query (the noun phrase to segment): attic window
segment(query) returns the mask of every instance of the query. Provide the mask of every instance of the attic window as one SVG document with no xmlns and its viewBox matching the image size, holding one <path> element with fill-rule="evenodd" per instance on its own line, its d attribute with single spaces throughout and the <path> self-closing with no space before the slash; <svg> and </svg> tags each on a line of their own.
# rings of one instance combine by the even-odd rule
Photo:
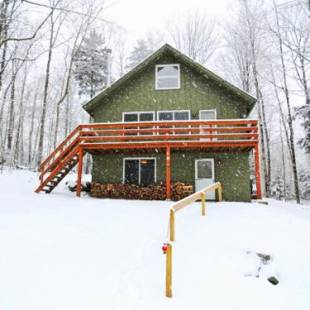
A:
<svg viewBox="0 0 310 310">
<path fill-rule="evenodd" d="M 169 64 L 165 65 L 156 65 L 155 72 L 155 87 L 157 90 L 166 89 L 176 89 L 180 88 L 180 65 L 178 64 Z"/>
</svg>

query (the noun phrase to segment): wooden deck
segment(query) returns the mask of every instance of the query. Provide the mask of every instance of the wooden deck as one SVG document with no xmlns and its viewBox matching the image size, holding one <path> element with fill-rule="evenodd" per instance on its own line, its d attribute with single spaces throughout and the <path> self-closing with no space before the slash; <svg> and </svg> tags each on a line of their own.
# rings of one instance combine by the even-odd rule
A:
<svg viewBox="0 0 310 310">
<path fill-rule="evenodd" d="M 100 123 L 84 124 L 80 125 L 68 135 L 68 137 L 40 164 L 40 184 L 35 192 L 45 191 L 50 193 L 71 169 L 78 163 L 78 172 L 77 195 L 80 195 L 81 187 L 82 161 L 85 151 L 94 154 L 117 152 L 127 152 L 160 150 L 166 153 L 166 175 L 167 197 L 170 198 L 171 158 L 171 150 L 177 150 L 212 149 L 212 151 L 222 152 L 227 150 L 244 151 L 254 150 L 255 159 L 256 177 L 257 197 L 261 199 L 260 171 L 259 167 L 258 136 L 258 131 L 257 120 L 241 119 L 228 119 L 223 120 L 217 120 L 203 121 L 199 120 L 183 121 L 163 121 L 116 123 Z"/>
</svg>

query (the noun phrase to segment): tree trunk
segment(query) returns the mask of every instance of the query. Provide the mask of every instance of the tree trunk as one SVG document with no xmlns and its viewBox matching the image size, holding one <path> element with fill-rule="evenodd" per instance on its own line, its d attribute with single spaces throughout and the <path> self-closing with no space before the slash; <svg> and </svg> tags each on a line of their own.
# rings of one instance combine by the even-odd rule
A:
<svg viewBox="0 0 310 310">
<path fill-rule="evenodd" d="M 277 34 L 279 49 L 281 63 L 283 83 L 283 89 L 285 97 L 287 108 L 288 117 L 287 119 L 289 131 L 289 142 L 291 150 L 291 158 L 293 174 L 296 201 L 299 205 L 300 201 L 300 196 L 298 176 L 295 147 L 294 138 L 293 120 L 292 117 L 291 107 L 289 91 L 287 81 L 287 74 L 286 65 L 284 60 L 284 56 L 283 45 L 280 29 L 278 13 L 276 5 L 274 4 L 277 30 Z"/>
<path fill-rule="evenodd" d="M 54 34 L 54 28 L 53 11 L 50 17 L 51 23 L 50 35 L 49 44 L 48 56 L 46 68 L 45 78 L 44 89 L 43 98 L 42 111 L 39 128 L 39 138 L 37 154 L 37 158 L 36 162 L 37 166 L 39 166 L 43 156 L 43 152 L 44 134 L 46 117 L 47 107 L 47 99 L 49 86 L 50 74 L 50 69 L 52 57 L 53 48 Z"/>
<path fill-rule="evenodd" d="M 28 165 L 30 166 L 32 165 L 32 161 L 33 143 L 33 138 L 34 122 L 36 109 L 37 103 L 38 88 L 35 93 L 32 107 L 31 116 L 30 126 L 28 138 Z"/>
</svg>

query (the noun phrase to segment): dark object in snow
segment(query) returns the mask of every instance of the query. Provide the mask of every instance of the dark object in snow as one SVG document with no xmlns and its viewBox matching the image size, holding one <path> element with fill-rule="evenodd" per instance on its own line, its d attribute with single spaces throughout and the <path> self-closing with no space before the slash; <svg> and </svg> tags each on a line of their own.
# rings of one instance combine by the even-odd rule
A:
<svg viewBox="0 0 310 310">
<path fill-rule="evenodd" d="M 269 204 L 268 201 L 262 200 L 256 200 L 257 203 L 267 205 Z"/>
<path fill-rule="evenodd" d="M 279 281 L 276 277 L 272 276 L 267 279 L 271 284 L 276 285 L 280 282 Z"/>
<path fill-rule="evenodd" d="M 260 253 L 256 253 L 257 255 L 261 260 L 263 264 L 267 264 L 271 259 L 271 255 Z"/>
<path fill-rule="evenodd" d="M 82 184 L 81 191 L 88 192 L 92 191 L 91 190 L 91 184 L 90 182 L 86 182 Z M 77 186 L 76 182 L 72 187 L 69 183 L 68 188 L 71 192 L 76 192 Z"/>
</svg>

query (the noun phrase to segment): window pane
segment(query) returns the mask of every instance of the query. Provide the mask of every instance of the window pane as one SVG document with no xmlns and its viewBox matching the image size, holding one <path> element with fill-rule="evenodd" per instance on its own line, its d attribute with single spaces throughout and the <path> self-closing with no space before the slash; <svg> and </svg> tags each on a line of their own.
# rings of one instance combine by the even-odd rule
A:
<svg viewBox="0 0 310 310">
<path fill-rule="evenodd" d="M 178 77 L 178 70 L 179 70 L 178 66 L 161 66 L 157 68 L 157 71 L 158 77 L 168 77 L 166 76 L 173 77 Z"/>
<path fill-rule="evenodd" d="M 210 161 L 198 161 L 197 166 L 198 171 L 197 175 L 199 179 L 202 178 L 207 178 L 211 179 L 212 177 L 212 162 Z"/>
<path fill-rule="evenodd" d="M 189 120 L 189 112 L 187 111 L 183 111 L 185 112 L 175 112 L 175 120 Z"/>
<path fill-rule="evenodd" d="M 139 117 L 139 121 L 152 121 L 154 120 L 154 116 L 153 113 L 140 113 Z"/>
<path fill-rule="evenodd" d="M 140 183 L 139 182 L 139 160 L 125 160 L 125 183 L 136 184 Z"/>
<path fill-rule="evenodd" d="M 177 88 L 179 86 L 178 83 L 178 78 L 176 77 L 162 78 L 158 77 L 157 82 L 157 87 L 160 88 Z"/>
<path fill-rule="evenodd" d="M 140 174 L 141 185 L 145 186 L 148 185 L 153 184 L 155 181 L 155 160 L 146 159 L 142 159 L 140 162 Z"/>
<path fill-rule="evenodd" d="M 124 121 L 127 122 L 134 122 L 138 121 L 138 115 L 136 114 L 124 114 Z"/>
<path fill-rule="evenodd" d="M 201 116 L 200 114 L 201 120 L 211 120 L 216 119 L 216 115 L 215 111 L 201 111 Z"/>
<path fill-rule="evenodd" d="M 173 120 L 173 112 L 160 112 L 159 115 L 159 119 L 160 121 L 169 120 Z"/>
<path fill-rule="evenodd" d="M 179 66 L 175 65 L 175 66 L 168 65 L 166 66 L 161 66 L 157 67 L 157 79 L 156 84 L 158 89 L 162 89 L 167 88 L 167 89 L 172 88 L 178 88 L 179 86 Z"/>
</svg>

